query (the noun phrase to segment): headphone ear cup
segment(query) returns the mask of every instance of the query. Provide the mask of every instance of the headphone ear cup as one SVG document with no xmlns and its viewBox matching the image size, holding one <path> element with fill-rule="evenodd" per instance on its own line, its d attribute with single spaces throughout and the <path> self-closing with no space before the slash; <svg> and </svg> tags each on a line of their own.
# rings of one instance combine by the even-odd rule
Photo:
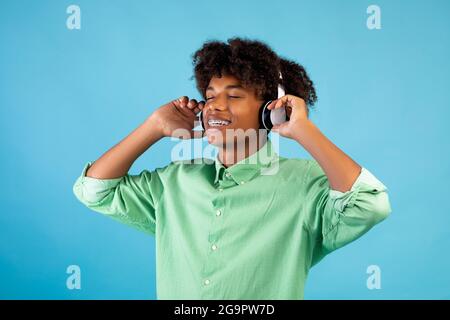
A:
<svg viewBox="0 0 450 320">
<path fill-rule="evenodd" d="M 204 131 L 205 131 L 204 119 L 203 114 L 203 110 L 201 110 L 199 114 L 199 117 L 201 125 L 201 130 Z"/>
<path fill-rule="evenodd" d="M 259 110 L 259 123 L 260 129 L 265 129 L 269 131 L 270 131 L 273 126 L 270 118 L 271 110 L 267 109 L 268 105 L 273 101 L 271 100 L 264 102 L 261 106 Z"/>
<path fill-rule="evenodd" d="M 277 125 L 282 123 L 288 120 L 287 117 L 287 113 L 285 108 L 283 107 L 284 108 L 279 108 L 271 110 L 270 117 L 270 118 L 272 125 Z"/>
</svg>

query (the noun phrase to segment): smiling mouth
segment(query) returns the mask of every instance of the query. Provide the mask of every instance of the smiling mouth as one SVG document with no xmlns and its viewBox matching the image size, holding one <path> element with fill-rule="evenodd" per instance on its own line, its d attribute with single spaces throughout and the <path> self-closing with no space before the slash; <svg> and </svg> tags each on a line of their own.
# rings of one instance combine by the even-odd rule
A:
<svg viewBox="0 0 450 320">
<path fill-rule="evenodd" d="M 220 127 L 227 126 L 232 123 L 231 122 L 226 120 L 225 120 L 212 119 L 208 120 L 208 125 L 211 127 Z"/>
</svg>

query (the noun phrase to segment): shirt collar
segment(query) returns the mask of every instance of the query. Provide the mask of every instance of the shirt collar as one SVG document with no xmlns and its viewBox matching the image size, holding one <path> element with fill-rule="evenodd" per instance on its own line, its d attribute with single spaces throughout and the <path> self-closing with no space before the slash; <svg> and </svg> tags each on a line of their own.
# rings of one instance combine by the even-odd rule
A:
<svg viewBox="0 0 450 320">
<path fill-rule="evenodd" d="M 240 184 L 247 182 L 253 178 L 265 168 L 268 168 L 278 157 L 278 153 L 277 155 L 269 138 L 266 142 L 258 151 L 227 168 L 220 162 L 218 155 L 215 158 L 215 166 L 216 174 L 214 183 L 219 182 L 225 173 L 229 178 Z"/>
</svg>

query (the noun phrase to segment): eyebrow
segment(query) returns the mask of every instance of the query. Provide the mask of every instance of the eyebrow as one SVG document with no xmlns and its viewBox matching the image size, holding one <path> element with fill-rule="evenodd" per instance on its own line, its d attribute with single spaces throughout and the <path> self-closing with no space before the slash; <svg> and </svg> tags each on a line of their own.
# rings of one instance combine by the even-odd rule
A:
<svg viewBox="0 0 450 320">
<path fill-rule="evenodd" d="M 226 89 L 240 89 L 245 90 L 243 86 L 238 84 L 233 84 L 235 85 L 229 85 L 224 88 Z M 205 90 L 208 91 L 210 90 L 215 91 L 213 87 L 210 86 Z"/>
</svg>

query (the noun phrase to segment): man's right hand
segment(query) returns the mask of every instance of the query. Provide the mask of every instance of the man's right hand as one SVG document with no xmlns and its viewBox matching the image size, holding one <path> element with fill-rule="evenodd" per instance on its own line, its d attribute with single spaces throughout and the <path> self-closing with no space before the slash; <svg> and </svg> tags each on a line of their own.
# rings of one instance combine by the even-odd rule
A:
<svg viewBox="0 0 450 320">
<path fill-rule="evenodd" d="M 195 99 L 190 99 L 186 96 L 183 96 L 178 99 L 172 101 L 160 107 L 151 114 L 150 119 L 156 124 L 156 130 L 158 130 L 163 137 L 175 137 L 185 139 L 191 139 L 197 137 L 201 137 L 201 133 L 199 132 L 193 136 L 196 131 L 192 131 L 196 124 L 195 121 L 198 120 L 198 115 L 205 105 L 204 101 L 197 102 Z"/>
</svg>

